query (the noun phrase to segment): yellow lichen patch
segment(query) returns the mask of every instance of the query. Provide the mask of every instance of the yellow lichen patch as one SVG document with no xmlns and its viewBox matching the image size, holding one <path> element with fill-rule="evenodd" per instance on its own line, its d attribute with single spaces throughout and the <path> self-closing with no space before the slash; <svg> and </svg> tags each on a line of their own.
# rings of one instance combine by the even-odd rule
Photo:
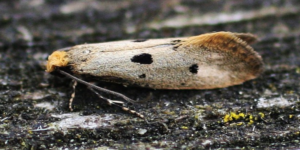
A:
<svg viewBox="0 0 300 150">
<path fill-rule="evenodd" d="M 260 111 L 257 115 L 253 116 L 255 115 L 249 113 L 247 114 L 240 112 L 230 112 L 230 113 L 225 115 L 223 121 L 225 123 L 234 124 L 239 126 L 240 125 L 244 125 L 246 123 L 247 125 L 251 125 L 255 122 L 259 122 L 261 120 L 265 117 L 265 114 L 261 112 Z"/>
<path fill-rule="evenodd" d="M 186 130 L 189 128 L 186 126 L 181 126 L 181 129 Z"/>
<path fill-rule="evenodd" d="M 262 120 L 265 116 L 265 114 L 261 112 L 259 112 L 259 115 Z"/>
<path fill-rule="evenodd" d="M 249 113 L 248 113 L 245 119 L 245 122 L 248 122 L 248 125 L 252 125 L 254 123 L 254 119 L 255 119 L 253 115 Z"/>
<path fill-rule="evenodd" d="M 240 122 L 236 124 L 236 125 L 240 126 L 244 124 L 243 122 Z"/>
<path fill-rule="evenodd" d="M 255 122 L 253 120 L 249 120 L 248 125 L 251 125 Z"/>
<path fill-rule="evenodd" d="M 62 67 L 67 66 L 69 60 L 68 60 L 67 56 L 67 52 L 63 51 L 56 51 L 52 53 L 48 58 L 47 66 L 47 70 L 45 71 L 50 72 L 54 71 L 55 67 Z"/>
<path fill-rule="evenodd" d="M 240 113 L 230 112 L 231 113 L 224 116 L 224 121 L 225 123 L 228 122 L 237 120 L 242 119 L 246 116 L 245 115 L 244 113 Z"/>
<path fill-rule="evenodd" d="M 232 117 L 228 114 L 226 116 L 225 114 L 223 121 L 226 123 L 230 121 L 232 121 Z"/>
</svg>

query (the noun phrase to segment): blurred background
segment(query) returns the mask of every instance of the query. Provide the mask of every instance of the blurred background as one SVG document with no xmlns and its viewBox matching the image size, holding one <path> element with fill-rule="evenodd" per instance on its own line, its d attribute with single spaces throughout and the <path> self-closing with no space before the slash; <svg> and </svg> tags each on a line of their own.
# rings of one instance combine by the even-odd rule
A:
<svg viewBox="0 0 300 150">
<path fill-rule="evenodd" d="M 96 148 L 127 149 L 163 148 L 168 149 L 177 148 L 186 149 L 219 148 L 294 148 L 300 147 L 299 140 L 299 122 L 300 32 L 300 0 L 247 0 L 243 1 L 237 0 L 138 0 L 35 0 L 0 0 L 0 147 L 5 148 L 45 149 L 56 148 Z M 137 104 L 129 104 L 130 108 L 138 111 L 146 116 L 148 122 L 140 119 L 121 110 L 117 107 L 109 106 L 83 86 L 79 85 L 76 90 L 76 97 L 73 104 L 74 112 L 69 112 L 68 101 L 72 92 L 71 81 L 62 77 L 50 75 L 44 71 L 47 58 L 54 50 L 79 44 L 123 40 L 190 36 L 217 31 L 248 32 L 257 35 L 260 40 L 252 47 L 264 57 L 265 71 L 259 78 L 237 86 L 212 90 L 187 90 L 183 91 L 146 89 L 103 83 L 98 83 L 103 87 L 120 92 L 141 102 Z M 224 119 L 226 115 L 231 113 L 239 114 L 244 113 L 246 117 L 234 118 L 229 121 Z"/>
</svg>

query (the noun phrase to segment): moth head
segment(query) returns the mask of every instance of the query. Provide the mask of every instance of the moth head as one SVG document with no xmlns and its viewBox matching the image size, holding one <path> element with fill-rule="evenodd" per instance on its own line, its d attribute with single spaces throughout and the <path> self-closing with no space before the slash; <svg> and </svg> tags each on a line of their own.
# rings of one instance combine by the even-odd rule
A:
<svg viewBox="0 0 300 150">
<path fill-rule="evenodd" d="M 53 52 L 48 58 L 48 61 L 46 67 L 47 67 L 46 70 L 47 72 L 51 72 L 55 70 L 56 67 L 63 67 L 67 66 L 67 65 L 69 61 L 69 59 L 67 57 L 67 52 L 63 51 L 57 51 Z"/>
</svg>

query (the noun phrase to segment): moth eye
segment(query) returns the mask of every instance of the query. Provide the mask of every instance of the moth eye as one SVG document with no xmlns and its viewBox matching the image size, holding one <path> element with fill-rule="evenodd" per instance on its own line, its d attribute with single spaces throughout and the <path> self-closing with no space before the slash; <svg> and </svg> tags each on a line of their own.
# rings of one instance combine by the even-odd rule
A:
<svg viewBox="0 0 300 150">
<path fill-rule="evenodd" d="M 143 54 L 136 55 L 131 58 L 131 61 L 135 63 L 146 64 L 151 64 L 153 62 L 152 55 L 151 55 L 147 53 L 141 53 Z"/>
<path fill-rule="evenodd" d="M 148 40 L 146 39 L 137 39 L 132 42 L 144 42 Z"/>
<path fill-rule="evenodd" d="M 194 74 L 197 74 L 198 70 L 198 65 L 196 64 L 194 64 L 189 67 L 189 71 Z"/>
<path fill-rule="evenodd" d="M 147 76 L 144 74 L 137 76 L 140 78 L 145 78 Z"/>
</svg>

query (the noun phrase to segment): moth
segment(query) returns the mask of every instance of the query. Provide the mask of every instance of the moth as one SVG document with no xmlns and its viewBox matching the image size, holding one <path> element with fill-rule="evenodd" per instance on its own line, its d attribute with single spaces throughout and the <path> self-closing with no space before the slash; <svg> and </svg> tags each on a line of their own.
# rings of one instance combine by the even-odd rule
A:
<svg viewBox="0 0 300 150">
<path fill-rule="evenodd" d="M 158 89 L 174 89 L 178 90 L 189 89 L 208 89 L 221 88 L 240 84 L 244 82 L 255 78 L 260 75 L 263 70 L 263 64 L 261 56 L 249 45 L 253 43 L 257 40 L 256 36 L 249 33 L 216 32 L 203 34 L 197 36 L 159 39 L 141 40 L 132 40 L 78 45 L 53 52 L 48 58 L 47 67 L 47 72 L 52 72 L 68 66 L 74 75 L 88 75 L 103 81 L 114 82 L 126 85 L 132 85 L 149 88 Z"/>
</svg>

